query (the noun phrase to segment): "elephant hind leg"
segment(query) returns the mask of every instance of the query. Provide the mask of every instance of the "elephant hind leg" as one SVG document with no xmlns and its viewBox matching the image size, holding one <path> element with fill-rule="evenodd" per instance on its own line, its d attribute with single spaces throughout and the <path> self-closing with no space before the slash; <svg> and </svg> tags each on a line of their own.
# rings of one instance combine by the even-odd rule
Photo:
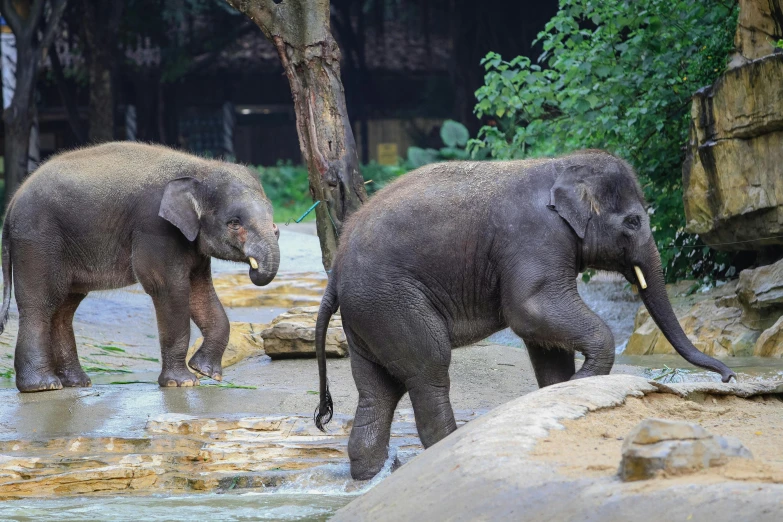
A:
<svg viewBox="0 0 783 522">
<path fill-rule="evenodd" d="M 538 384 L 540 388 L 554 384 L 570 380 L 575 374 L 575 368 L 574 353 L 570 350 L 559 347 L 547 347 L 532 340 L 524 340 L 534 371 Z"/>
<path fill-rule="evenodd" d="M 346 326 L 345 331 L 351 350 L 351 364 L 353 376 L 359 393 L 358 404 L 348 444 L 348 449 L 351 465 L 351 476 L 357 480 L 368 480 L 375 476 L 382 468 L 387 459 L 391 426 L 395 410 L 399 401 L 405 393 L 405 386 L 390 375 L 385 368 L 368 358 L 365 350 L 359 347 L 356 336 Z"/>
<path fill-rule="evenodd" d="M 70 293 L 54 314 L 51 323 L 50 337 L 55 366 L 55 372 L 64 387 L 91 387 L 91 380 L 81 367 L 78 357 L 73 328 L 73 317 L 79 305 L 87 294 Z"/>
</svg>

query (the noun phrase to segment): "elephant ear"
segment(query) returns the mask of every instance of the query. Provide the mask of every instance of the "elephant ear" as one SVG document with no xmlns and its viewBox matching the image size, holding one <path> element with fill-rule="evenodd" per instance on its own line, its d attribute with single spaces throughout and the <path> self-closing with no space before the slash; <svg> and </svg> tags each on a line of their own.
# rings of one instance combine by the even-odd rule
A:
<svg viewBox="0 0 783 522">
<path fill-rule="evenodd" d="M 596 191 L 594 185 L 595 179 L 592 167 L 584 165 L 572 165 L 559 174 L 551 191 L 549 208 L 556 211 L 572 228 L 580 239 L 584 239 L 588 223 L 593 213 L 600 214 L 600 208 L 595 197 Z"/>
<path fill-rule="evenodd" d="M 179 229 L 189 241 L 194 241 L 199 233 L 200 225 L 201 209 L 197 199 L 197 192 L 200 182 L 193 177 L 181 177 L 167 183 L 160 205 L 159 212 L 160 217 L 167 220 Z"/>
</svg>

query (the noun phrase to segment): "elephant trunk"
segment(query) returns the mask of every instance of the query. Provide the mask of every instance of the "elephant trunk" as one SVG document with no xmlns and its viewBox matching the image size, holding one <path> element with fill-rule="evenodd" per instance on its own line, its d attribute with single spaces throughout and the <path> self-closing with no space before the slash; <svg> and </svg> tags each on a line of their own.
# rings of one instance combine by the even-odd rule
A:
<svg viewBox="0 0 783 522">
<path fill-rule="evenodd" d="M 733 376 L 736 380 L 736 374 L 721 362 L 703 353 L 695 348 L 682 329 L 673 310 L 666 291 L 660 257 L 653 239 L 651 237 L 646 245 L 642 256 L 644 260 L 634 266 L 634 275 L 642 299 L 651 316 L 666 338 L 680 355 L 693 365 L 713 371 L 720 374 L 723 382 L 728 382 Z M 642 273 L 640 278 L 637 271 L 637 267 Z"/>
<path fill-rule="evenodd" d="M 250 267 L 249 272 L 249 276 L 252 282 L 257 286 L 264 286 L 270 283 L 276 275 L 279 267 L 280 259 L 280 253 L 277 238 L 273 232 L 262 237 L 256 241 L 246 243 L 244 250 Z"/>
</svg>

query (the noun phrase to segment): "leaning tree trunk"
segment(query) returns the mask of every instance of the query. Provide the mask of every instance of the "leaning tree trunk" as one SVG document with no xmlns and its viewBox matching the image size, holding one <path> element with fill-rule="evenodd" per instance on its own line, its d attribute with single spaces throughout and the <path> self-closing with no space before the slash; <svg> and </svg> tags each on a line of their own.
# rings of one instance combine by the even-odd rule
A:
<svg viewBox="0 0 783 522">
<path fill-rule="evenodd" d="M 349 122 L 340 72 L 340 51 L 330 32 L 330 6 L 328 0 L 285 0 L 277 4 L 272 0 L 226 0 L 235 8 L 247 15 L 276 47 L 292 91 L 301 153 L 308 168 L 311 195 L 314 201 L 321 201 L 316 208 L 317 229 L 322 251 L 322 260 L 327 272 L 331 269 L 341 229 L 346 218 L 360 207 L 367 197 L 359 167 L 355 141 Z"/>
<path fill-rule="evenodd" d="M 13 195 L 24 180 L 28 173 L 28 166 L 33 109 L 32 102 L 35 82 L 37 75 L 33 67 L 23 67 L 22 65 L 30 62 L 30 50 L 17 44 L 17 59 L 16 82 L 14 95 L 11 105 L 4 111 L 3 116 L 5 127 L 5 160 L 4 164 L 5 196 L 4 205 L 6 209 Z"/>
<path fill-rule="evenodd" d="M 27 175 L 30 138 L 34 109 L 33 100 L 37 80 L 45 50 L 49 48 L 53 41 L 66 4 L 66 0 L 0 0 L 0 11 L 14 34 L 17 54 L 16 62 L 14 96 L 9 107 L 4 110 L 3 119 L 5 126 L 5 192 L 4 201 L 6 208 L 17 189 Z"/>
</svg>

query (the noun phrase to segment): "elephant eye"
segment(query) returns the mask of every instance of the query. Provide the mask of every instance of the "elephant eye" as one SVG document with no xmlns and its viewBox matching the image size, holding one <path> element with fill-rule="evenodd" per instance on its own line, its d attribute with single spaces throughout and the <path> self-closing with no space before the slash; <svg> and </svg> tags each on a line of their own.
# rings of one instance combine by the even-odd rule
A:
<svg viewBox="0 0 783 522">
<path fill-rule="evenodd" d="M 237 218 L 231 218 L 233 219 L 229 220 L 227 224 L 229 228 L 234 229 L 232 230 L 237 230 L 241 227 L 241 223 L 239 219 Z"/>
<path fill-rule="evenodd" d="M 637 215 L 632 215 L 626 217 L 623 222 L 623 226 L 629 229 L 634 230 L 639 230 L 641 226 L 641 218 Z"/>
</svg>

